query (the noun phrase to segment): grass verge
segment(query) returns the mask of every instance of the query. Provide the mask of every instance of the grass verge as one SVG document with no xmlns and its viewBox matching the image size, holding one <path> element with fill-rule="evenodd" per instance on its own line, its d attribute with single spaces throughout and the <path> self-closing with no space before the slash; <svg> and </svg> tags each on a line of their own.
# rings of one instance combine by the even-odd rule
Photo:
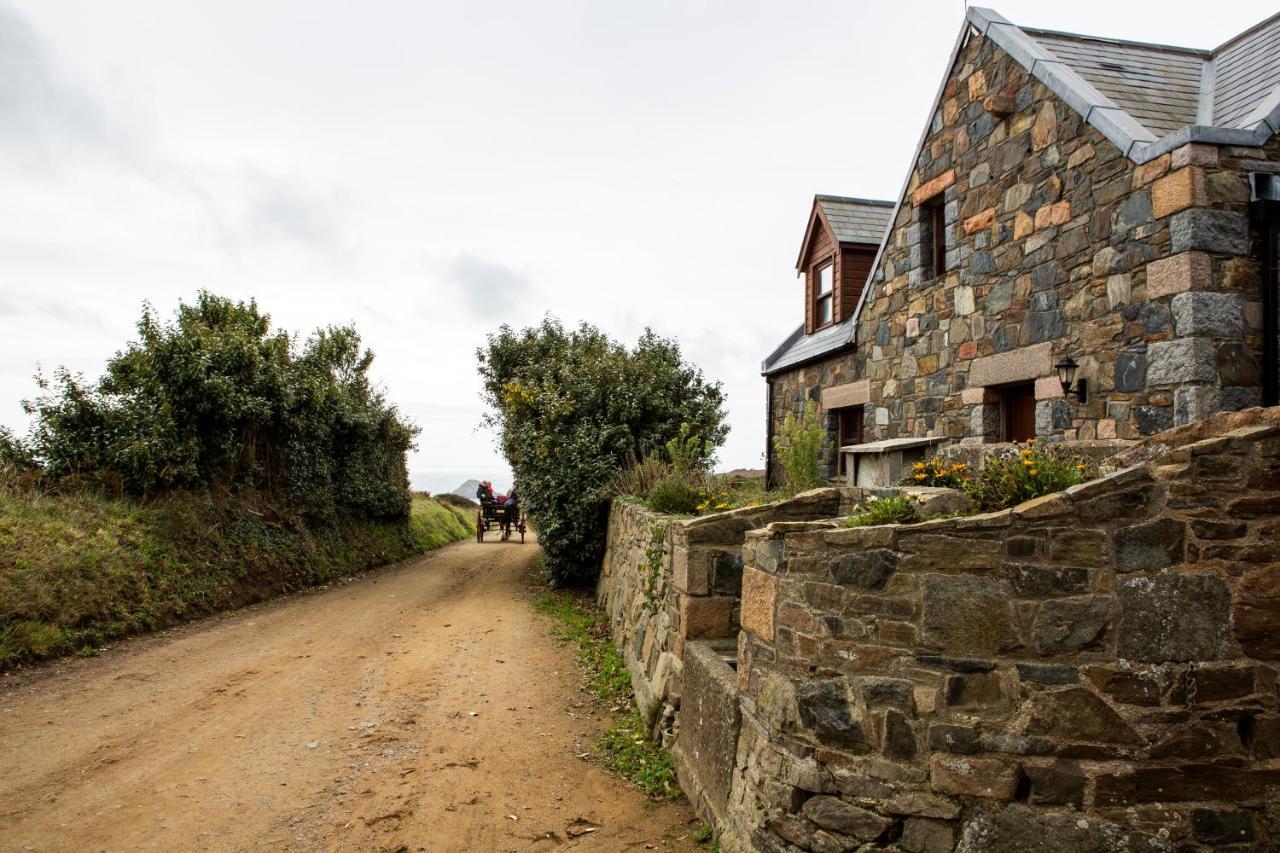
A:
<svg viewBox="0 0 1280 853">
<path fill-rule="evenodd" d="M 144 503 L 85 492 L 47 495 L 21 488 L 0 487 L 0 669 L 72 653 L 95 654 L 108 641 L 328 582 L 473 535 L 472 520 L 431 500 L 415 497 L 409 524 L 341 519 L 323 527 L 303 528 L 269 523 L 249 508 L 219 504 L 203 493 L 175 493 Z"/>
<path fill-rule="evenodd" d="M 636 784 L 651 800 L 677 800 L 681 795 L 670 753 L 647 738 L 648 721 L 632 700 L 629 673 L 612 640 L 606 615 L 584 593 L 567 591 L 537 593 L 532 602 L 534 611 L 553 618 L 552 636 L 576 647 L 577 660 L 591 693 L 601 702 L 609 704 L 613 716 L 609 727 L 596 738 L 595 755 L 607 770 Z"/>
</svg>

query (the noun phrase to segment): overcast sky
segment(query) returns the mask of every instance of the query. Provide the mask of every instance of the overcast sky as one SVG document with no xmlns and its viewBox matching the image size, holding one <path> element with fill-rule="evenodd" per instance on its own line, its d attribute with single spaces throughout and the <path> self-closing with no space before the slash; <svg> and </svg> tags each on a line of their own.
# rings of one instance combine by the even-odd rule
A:
<svg viewBox="0 0 1280 853">
<path fill-rule="evenodd" d="M 962 20 L 963 4 L 955 2 L 698 2 L 694 0 L 464 3 L 310 0 L 0 0 L 0 422 L 25 432 L 19 400 L 33 395 L 36 366 L 100 375 L 105 359 L 131 338 L 144 299 L 166 314 L 201 288 L 236 298 L 256 297 L 278 326 L 304 333 L 320 325 L 353 321 L 377 355 L 374 372 L 395 403 L 424 429 L 410 468 L 415 487 L 444 491 L 473 476 L 505 484 L 510 477 L 490 434 L 478 428 L 481 410 L 472 352 L 499 323 L 530 324 L 549 312 L 572 324 L 584 319 L 631 343 L 646 326 L 679 339 L 686 355 L 728 391 L 732 433 L 720 456 L 722 467 L 760 467 L 764 438 L 763 357 L 799 323 L 803 306 L 793 267 L 814 192 L 892 198 L 899 189 Z M 1275 11 L 1272 2 L 1204 3 L 1016 0 L 994 6 L 1017 24 L 1209 48 Z"/>
</svg>

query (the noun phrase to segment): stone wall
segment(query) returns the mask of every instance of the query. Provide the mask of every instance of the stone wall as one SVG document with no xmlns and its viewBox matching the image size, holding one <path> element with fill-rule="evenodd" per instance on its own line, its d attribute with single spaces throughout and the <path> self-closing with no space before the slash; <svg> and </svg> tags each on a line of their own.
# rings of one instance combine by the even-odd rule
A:
<svg viewBox="0 0 1280 853">
<path fill-rule="evenodd" d="M 1036 434 L 1071 439 L 1139 438 L 1216 413 L 1258 404 L 1261 339 L 1260 279 L 1246 214 L 1248 170 L 1273 170 L 1280 159 L 1280 137 L 1257 149 L 1189 145 L 1137 166 L 991 41 L 975 35 L 965 44 L 951 70 L 886 242 L 857 325 L 857 351 L 773 377 L 775 424 L 800 395 L 815 399 L 831 384 L 870 380 L 870 396 L 863 406 L 866 440 L 913 435 L 996 441 L 1000 427 L 995 386 L 1014 382 L 1036 382 Z M 947 260 L 946 274 L 929 278 L 920 204 L 939 197 L 945 205 Z M 1083 404 L 1063 397 L 1051 365 L 1070 354 L 1089 383 L 1090 400 Z"/>
<path fill-rule="evenodd" d="M 910 851 L 1275 849 L 1280 833 L 1280 716 L 1276 670 L 1280 641 L 1280 409 L 1217 418 L 1131 456 L 1141 462 L 1102 478 L 1003 512 L 890 527 L 833 530 L 829 525 L 777 525 L 747 535 L 736 681 L 741 726 L 729 796 L 720 825 L 723 849 L 839 851 L 870 844 Z"/>
<path fill-rule="evenodd" d="M 742 567 L 741 550 L 746 532 L 776 521 L 829 517 L 840 511 L 841 493 L 834 488 L 809 492 L 787 501 L 684 520 L 652 512 L 633 500 L 616 500 L 611 510 L 606 553 L 597 587 L 597 600 L 609 614 L 613 636 L 629 667 L 638 707 L 655 713 L 657 729 L 667 729 L 680 702 L 680 681 L 687 642 L 720 640 L 731 648 L 738 634 Z"/>
</svg>

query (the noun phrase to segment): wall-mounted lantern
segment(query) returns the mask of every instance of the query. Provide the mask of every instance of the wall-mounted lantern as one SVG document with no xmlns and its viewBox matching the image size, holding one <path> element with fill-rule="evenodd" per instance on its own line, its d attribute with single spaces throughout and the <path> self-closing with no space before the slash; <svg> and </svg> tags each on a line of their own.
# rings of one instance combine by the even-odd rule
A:
<svg viewBox="0 0 1280 853">
<path fill-rule="evenodd" d="M 1063 360 L 1054 366 L 1063 391 L 1065 395 L 1076 397 L 1081 404 L 1087 402 L 1087 379 L 1081 378 L 1076 382 L 1075 377 L 1079 366 L 1068 354 Z"/>
</svg>

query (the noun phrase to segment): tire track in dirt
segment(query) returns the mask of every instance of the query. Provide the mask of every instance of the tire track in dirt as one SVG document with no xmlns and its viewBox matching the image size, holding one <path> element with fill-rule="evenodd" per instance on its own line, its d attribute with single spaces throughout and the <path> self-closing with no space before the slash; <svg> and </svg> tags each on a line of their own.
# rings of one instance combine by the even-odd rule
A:
<svg viewBox="0 0 1280 853">
<path fill-rule="evenodd" d="M 698 849 L 688 838 L 692 816 L 686 804 L 653 806 L 633 788 L 579 758 L 602 723 L 583 700 L 571 651 L 552 642 L 545 621 L 529 609 L 522 585 L 538 549 L 533 545 L 467 542 L 345 583 L 188 626 L 168 635 L 123 643 L 101 658 L 69 661 L 0 679 L 0 850 L 412 850 Z"/>
</svg>

